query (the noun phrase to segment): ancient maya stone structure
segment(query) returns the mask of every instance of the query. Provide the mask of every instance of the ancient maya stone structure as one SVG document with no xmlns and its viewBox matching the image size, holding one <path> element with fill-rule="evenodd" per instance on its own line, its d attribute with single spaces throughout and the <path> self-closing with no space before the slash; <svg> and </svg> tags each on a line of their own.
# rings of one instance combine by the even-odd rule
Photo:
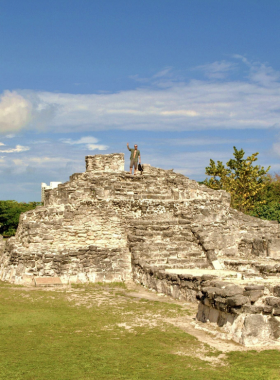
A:
<svg viewBox="0 0 280 380">
<path fill-rule="evenodd" d="M 45 205 L 22 214 L 16 235 L 5 242 L 0 240 L 0 279 L 18 284 L 67 283 L 106 281 L 125 281 L 131 279 L 157 291 L 178 298 L 198 303 L 197 319 L 204 322 L 216 323 L 223 328 L 229 338 L 246 345 L 280 343 L 280 232 L 278 223 L 250 217 L 230 208 L 230 195 L 223 191 L 215 191 L 170 170 L 164 170 L 145 165 L 143 175 L 132 176 L 124 171 L 124 154 L 86 156 L 86 172 L 72 175 L 69 181 L 45 192 Z"/>
</svg>

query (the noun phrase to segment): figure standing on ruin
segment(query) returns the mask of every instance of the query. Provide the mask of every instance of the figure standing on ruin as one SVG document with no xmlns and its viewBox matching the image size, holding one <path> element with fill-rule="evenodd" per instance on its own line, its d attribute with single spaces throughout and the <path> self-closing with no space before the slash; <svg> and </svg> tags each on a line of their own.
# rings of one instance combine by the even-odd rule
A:
<svg viewBox="0 0 280 380">
<path fill-rule="evenodd" d="M 131 152 L 130 159 L 130 174 L 132 174 L 132 170 L 134 166 L 134 175 L 136 175 L 137 171 L 138 164 L 138 160 L 139 158 L 139 163 L 141 163 L 141 159 L 140 152 L 138 149 L 138 145 L 136 144 L 134 145 L 134 149 L 130 148 L 129 147 L 129 143 L 127 143 L 127 147 L 130 152 Z"/>
</svg>

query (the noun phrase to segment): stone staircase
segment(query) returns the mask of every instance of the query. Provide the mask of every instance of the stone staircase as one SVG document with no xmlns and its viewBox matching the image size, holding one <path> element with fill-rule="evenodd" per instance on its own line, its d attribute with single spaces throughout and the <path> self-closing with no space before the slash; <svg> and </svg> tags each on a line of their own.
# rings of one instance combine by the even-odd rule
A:
<svg viewBox="0 0 280 380">
<path fill-rule="evenodd" d="M 212 268 L 208 261 L 206 255 L 201 246 L 193 234 L 189 226 L 185 220 L 176 219 L 178 220 L 156 221 L 158 220 L 142 220 L 138 224 L 136 220 L 131 232 L 128 236 L 129 247 L 132 257 L 132 262 L 139 260 L 143 261 L 148 265 L 164 269 L 169 269 L 178 268 L 182 269 L 195 268 Z"/>
</svg>

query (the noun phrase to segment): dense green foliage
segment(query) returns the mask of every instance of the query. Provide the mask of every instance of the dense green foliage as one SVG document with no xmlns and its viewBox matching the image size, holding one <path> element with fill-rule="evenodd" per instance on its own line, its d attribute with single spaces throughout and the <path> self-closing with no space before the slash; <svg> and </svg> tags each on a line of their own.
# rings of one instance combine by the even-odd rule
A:
<svg viewBox="0 0 280 380">
<path fill-rule="evenodd" d="M 225 166 L 221 161 L 217 161 L 217 164 L 210 158 L 210 165 L 206 169 L 206 174 L 210 176 L 210 179 L 205 179 L 205 184 L 211 188 L 219 190 L 225 190 L 231 194 L 231 206 L 243 212 L 249 212 L 256 207 L 265 203 L 265 200 L 261 196 L 268 181 L 267 174 L 270 168 L 265 169 L 262 167 L 253 164 L 257 159 L 258 152 L 244 158 L 245 153 L 243 149 L 238 150 L 234 146 L 234 159 L 230 159 Z"/>
<path fill-rule="evenodd" d="M 252 215 L 263 219 L 272 220 L 276 220 L 280 223 L 280 175 L 276 174 L 273 177 L 268 174 L 267 179 L 266 186 L 265 186 L 261 195 L 262 198 L 265 203 L 261 205 L 256 206 L 250 213 Z"/>
<path fill-rule="evenodd" d="M 5 201 L 0 201 L 0 234 L 7 236 L 12 236 L 15 234 L 19 221 L 20 214 L 27 211 L 34 209 L 38 205 L 42 204 L 39 202 L 31 202 L 27 203 L 21 202 L 17 202 L 13 200 L 9 200 Z"/>
<path fill-rule="evenodd" d="M 266 204 L 272 204 L 279 203 L 280 199 L 280 175 L 278 174 L 273 175 L 275 176 L 267 175 L 267 180 L 266 185 L 262 193 L 262 198 L 266 200 Z"/>
<path fill-rule="evenodd" d="M 276 221 L 280 222 L 280 205 L 279 203 L 275 203 L 275 204 L 262 205 L 257 207 L 250 212 L 250 215 L 261 218 L 261 219 L 272 220 L 278 220 Z"/>
</svg>

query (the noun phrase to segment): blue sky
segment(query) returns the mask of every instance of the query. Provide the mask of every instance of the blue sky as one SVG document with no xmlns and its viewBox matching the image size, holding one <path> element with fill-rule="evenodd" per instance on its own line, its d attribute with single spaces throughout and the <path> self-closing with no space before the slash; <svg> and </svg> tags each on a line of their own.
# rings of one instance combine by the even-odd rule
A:
<svg viewBox="0 0 280 380">
<path fill-rule="evenodd" d="M 259 151 L 259 165 L 271 166 L 271 173 L 280 172 L 280 26 L 280 1 L 174 0 L 47 0 L 1 0 L 0 5 L 0 199 L 14 199 L 18 201 L 40 201 L 40 182 L 66 181 L 72 173 L 85 171 L 84 156 L 117 152 L 126 152 L 126 170 L 129 156 L 125 143 L 138 143 L 143 162 L 182 173 L 196 180 L 203 180 L 210 158 L 225 162 L 232 157 L 233 146 L 245 149 L 246 156 Z"/>
</svg>

